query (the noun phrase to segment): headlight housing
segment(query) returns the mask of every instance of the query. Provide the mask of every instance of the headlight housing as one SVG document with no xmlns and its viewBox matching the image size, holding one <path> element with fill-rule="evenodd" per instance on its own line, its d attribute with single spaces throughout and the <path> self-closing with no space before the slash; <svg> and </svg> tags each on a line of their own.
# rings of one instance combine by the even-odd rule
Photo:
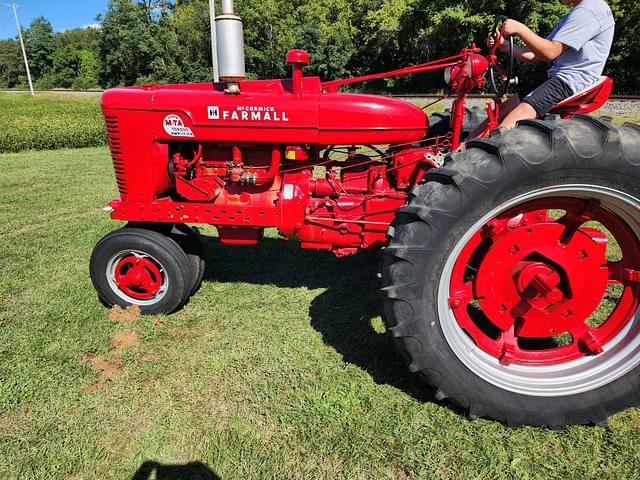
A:
<svg viewBox="0 0 640 480">
<path fill-rule="evenodd" d="M 475 53 L 469 55 L 466 65 L 466 73 L 469 78 L 476 79 L 483 76 L 487 71 L 489 67 L 489 62 L 486 57 Z"/>
<path fill-rule="evenodd" d="M 453 67 L 449 67 L 444 70 L 444 79 L 447 85 L 453 88 L 457 81 L 460 73 L 460 69 L 457 65 Z"/>
</svg>

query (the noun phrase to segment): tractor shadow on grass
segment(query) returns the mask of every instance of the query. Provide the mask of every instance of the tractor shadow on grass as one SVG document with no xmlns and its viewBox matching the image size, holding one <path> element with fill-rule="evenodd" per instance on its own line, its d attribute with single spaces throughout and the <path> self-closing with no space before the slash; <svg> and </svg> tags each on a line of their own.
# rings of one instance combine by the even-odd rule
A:
<svg viewBox="0 0 640 480">
<path fill-rule="evenodd" d="M 131 478 L 131 480 L 148 480 L 152 479 L 159 480 L 220 480 L 219 476 L 211 470 L 208 466 L 201 462 L 193 462 L 185 464 L 173 465 L 162 464 L 154 461 L 145 461 L 138 469 Z"/>
<path fill-rule="evenodd" d="M 372 320 L 380 315 L 380 299 L 377 293 L 379 287 L 376 275 L 378 253 L 365 252 L 339 259 L 326 251 L 304 250 L 295 242 L 266 237 L 258 246 L 223 246 L 213 237 L 201 236 L 205 246 L 207 264 L 204 281 L 230 282 L 242 282 L 261 285 L 274 285 L 285 288 L 327 289 L 312 300 L 309 311 L 311 326 L 321 334 L 325 343 L 341 354 L 345 362 L 353 364 L 368 372 L 376 383 L 394 386 L 420 402 L 434 401 L 432 395 L 419 385 L 393 347 L 390 337 L 377 332 L 372 325 Z"/>
</svg>

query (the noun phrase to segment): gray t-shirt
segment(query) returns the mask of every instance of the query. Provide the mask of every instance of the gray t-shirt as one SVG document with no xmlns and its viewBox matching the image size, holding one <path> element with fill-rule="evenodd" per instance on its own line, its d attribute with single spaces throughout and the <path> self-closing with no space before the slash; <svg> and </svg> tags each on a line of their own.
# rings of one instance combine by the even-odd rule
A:
<svg viewBox="0 0 640 480">
<path fill-rule="evenodd" d="M 604 0 L 584 0 L 568 13 L 553 30 L 546 39 L 559 41 L 568 47 L 562 55 L 556 59 L 548 72 L 549 77 L 559 77 L 571 88 L 574 94 L 586 88 L 596 82 L 601 76 L 611 49 L 614 35 L 615 23 L 611 9 Z"/>
</svg>

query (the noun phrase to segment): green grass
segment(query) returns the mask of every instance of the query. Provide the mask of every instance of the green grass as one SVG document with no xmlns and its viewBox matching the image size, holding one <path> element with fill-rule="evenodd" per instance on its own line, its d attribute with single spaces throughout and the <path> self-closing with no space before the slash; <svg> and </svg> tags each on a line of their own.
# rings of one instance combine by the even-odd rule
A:
<svg viewBox="0 0 640 480">
<path fill-rule="evenodd" d="M 4 93 L 0 92 L 0 112 L 7 114 L 8 124 L 0 130 L 0 153 L 64 148 L 76 148 L 106 145 L 106 132 L 97 96 L 82 96 L 70 94 L 46 94 L 40 93 L 33 97 L 27 94 Z"/>
<path fill-rule="evenodd" d="M 640 411 L 634 408 L 611 417 L 608 427 L 572 427 L 560 432 L 531 428 L 512 430 L 492 421 L 469 422 L 451 406 L 438 404 L 418 390 L 399 358 L 393 352 L 378 313 L 374 255 L 364 254 L 337 260 L 327 253 L 301 250 L 294 244 L 277 239 L 273 234 L 257 247 L 225 247 L 214 243 L 212 228 L 202 230 L 208 242 L 206 278 L 201 290 L 183 310 L 173 315 L 140 319 L 132 324 L 114 324 L 96 297 L 87 272 L 91 249 L 101 236 L 118 226 L 100 209 L 117 194 L 109 157 L 105 148 L 0 155 L 0 479 L 127 479 L 152 468 L 154 461 L 167 466 L 165 478 L 185 478 L 185 468 L 203 474 L 205 467 L 223 479 L 338 478 L 387 479 L 628 479 L 640 477 Z M 121 368 L 122 375 L 93 392 L 85 389 L 99 378 L 83 358 L 88 352 L 102 355 Z M 135 329 L 140 343 L 125 350 L 120 359 L 110 352 L 113 335 Z"/>
</svg>

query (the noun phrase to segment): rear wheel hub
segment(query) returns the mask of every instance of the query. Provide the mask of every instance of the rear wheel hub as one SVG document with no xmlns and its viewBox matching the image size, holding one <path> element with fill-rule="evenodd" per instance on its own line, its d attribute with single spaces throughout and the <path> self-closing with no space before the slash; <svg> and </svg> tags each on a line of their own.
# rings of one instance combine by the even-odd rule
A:
<svg viewBox="0 0 640 480">
<path fill-rule="evenodd" d="M 467 243 L 454 267 L 449 302 L 458 325 L 472 338 L 477 347 L 506 365 L 514 363 L 534 365 L 555 364 L 602 353 L 604 345 L 630 321 L 628 306 L 638 304 L 638 291 L 627 279 L 634 277 L 626 273 L 640 258 L 640 249 L 626 223 L 596 202 L 589 200 L 562 198 L 548 198 L 529 202 L 490 220 Z M 596 322 L 591 318 L 601 305 L 610 285 L 629 285 L 618 304 L 604 321 Z M 602 226 L 606 227 L 622 251 L 623 260 L 613 261 L 607 259 L 608 240 L 606 231 Z M 565 214 L 549 215 L 552 209 L 563 209 Z"/>
<path fill-rule="evenodd" d="M 559 288 L 561 280 L 560 274 L 551 266 L 542 262 L 520 262 L 514 273 L 514 280 L 518 293 L 526 304 L 539 310 L 544 311 L 557 304 L 563 299 L 565 295 Z"/>
</svg>

